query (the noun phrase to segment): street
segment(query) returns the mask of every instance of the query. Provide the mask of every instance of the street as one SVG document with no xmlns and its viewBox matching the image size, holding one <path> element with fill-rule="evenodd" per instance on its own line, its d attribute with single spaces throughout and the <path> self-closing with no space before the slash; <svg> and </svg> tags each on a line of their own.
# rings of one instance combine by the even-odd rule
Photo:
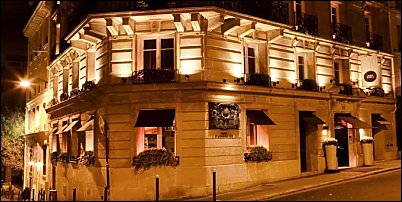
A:
<svg viewBox="0 0 402 202">
<path fill-rule="evenodd" d="M 290 195 L 283 197 L 272 199 L 269 200 L 280 201 L 317 201 L 352 200 L 365 201 L 369 200 L 374 201 L 388 201 L 392 200 L 401 201 L 401 170 L 400 170 L 375 175 L 360 179 L 340 183 L 300 193 Z"/>
</svg>

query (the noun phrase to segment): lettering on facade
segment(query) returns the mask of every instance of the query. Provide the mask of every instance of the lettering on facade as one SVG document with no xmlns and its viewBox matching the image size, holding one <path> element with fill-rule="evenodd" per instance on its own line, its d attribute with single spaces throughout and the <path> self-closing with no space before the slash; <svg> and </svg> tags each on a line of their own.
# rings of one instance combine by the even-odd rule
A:
<svg viewBox="0 0 402 202">
<path fill-rule="evenodd" d="M 216 139 L 233 139 L 236 137 L 232 134 L 222 133 L 220 134 L 215 134 L 214 137 Z"/>
<path fill-rule="evenodd" d="M 238 129 L 239 123 L 239 117 L 240 109 L 238 104 L 231 104 L 217 103 L 209 102 L 209 129 Z"/>
<path fill-rule="evenodd" d="M 377 76 L 375 72 L 373 71 L 367 71 L 364 75 L 364 80 L 367 82 L 372 82 L 376 80 Z"/>
</svg>

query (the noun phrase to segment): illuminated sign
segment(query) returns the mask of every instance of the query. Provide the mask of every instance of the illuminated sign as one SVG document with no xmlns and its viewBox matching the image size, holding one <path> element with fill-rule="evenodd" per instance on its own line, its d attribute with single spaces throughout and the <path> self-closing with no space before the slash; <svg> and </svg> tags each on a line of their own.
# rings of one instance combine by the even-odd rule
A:
<svg viewBox="0 0 402 202">
<path fill-rule="evenodd" d="M 377 76 L 377 74 L 373 71 L 367 71 L 364 75 L 364 80 L 367 82 L 372 82 L 376 80 Z"/>
</svg>

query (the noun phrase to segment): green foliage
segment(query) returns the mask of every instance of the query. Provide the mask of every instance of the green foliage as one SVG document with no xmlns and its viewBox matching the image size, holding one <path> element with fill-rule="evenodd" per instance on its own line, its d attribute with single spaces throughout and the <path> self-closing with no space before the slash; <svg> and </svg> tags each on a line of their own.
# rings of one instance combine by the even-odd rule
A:
<svg viewBox="0 0 402 202">
<path fill-rule="evenodd" d="M 175 167 L 177 166 L 179 162 L 176 159 L 174 155 L 171 151 L 164 149 L 154 149 L 150 150 L 146 150 L 138 154 L 137 156 L 133 157 L 133 165 L 136 172 L 142 170 L 144 171 L 152 167 L 170 166 Z"/>
<path fill-rule="evenodd" d="M 244 84 L 248 85 L 252 85 L 261 86 L 270 87 L 270 76 L 268 74 L 264 73 L 254 73 L 249 75 L 249 80 Z"/>
<path fill-rule="evenodd" d="M 302 83 L 300 87 L 299 88 L 299 89 L 304 90 L 312 91 L 316 91 L 318 90 L 318 86 L 316 81 L 313 79 L 305 79 L 301 81 L 303 82 Z"/>
<path fill-rule="evenodd" d="M 262 161 L 268 161 L 272 159 L 272 152 L 268 151 L 265 147 L 261 146 L 255 146 L 253 147 L 248 147 L 246 153 L 244 153 L 244 159 L 246 162 L 249 161 L 261 162 Z"/>
<path fill-rule="evenodd" d="M 9 166 L 17 170 L 23 170 L 24 143 L 24 121 L 25 115 L 23 109 L 16 109 L 15 111 L 11 111 L 7 108 L 3 108 L 1 114 L 1 161 L 2 165 Z"/>
</svg>

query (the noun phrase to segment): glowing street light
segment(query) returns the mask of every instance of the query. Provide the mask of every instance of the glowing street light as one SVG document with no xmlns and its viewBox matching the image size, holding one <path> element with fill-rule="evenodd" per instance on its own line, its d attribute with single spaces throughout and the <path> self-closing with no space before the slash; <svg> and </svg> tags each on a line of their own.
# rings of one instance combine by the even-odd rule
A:
<svg viewBox="0 0 402 202">
<path fill-rule="evenodd" d="M 31 82 L 27 80 L 23 80 L 21 81 L 20 82 L 20 86 L 25 88 L 31 86 Z"/>
</svg>

